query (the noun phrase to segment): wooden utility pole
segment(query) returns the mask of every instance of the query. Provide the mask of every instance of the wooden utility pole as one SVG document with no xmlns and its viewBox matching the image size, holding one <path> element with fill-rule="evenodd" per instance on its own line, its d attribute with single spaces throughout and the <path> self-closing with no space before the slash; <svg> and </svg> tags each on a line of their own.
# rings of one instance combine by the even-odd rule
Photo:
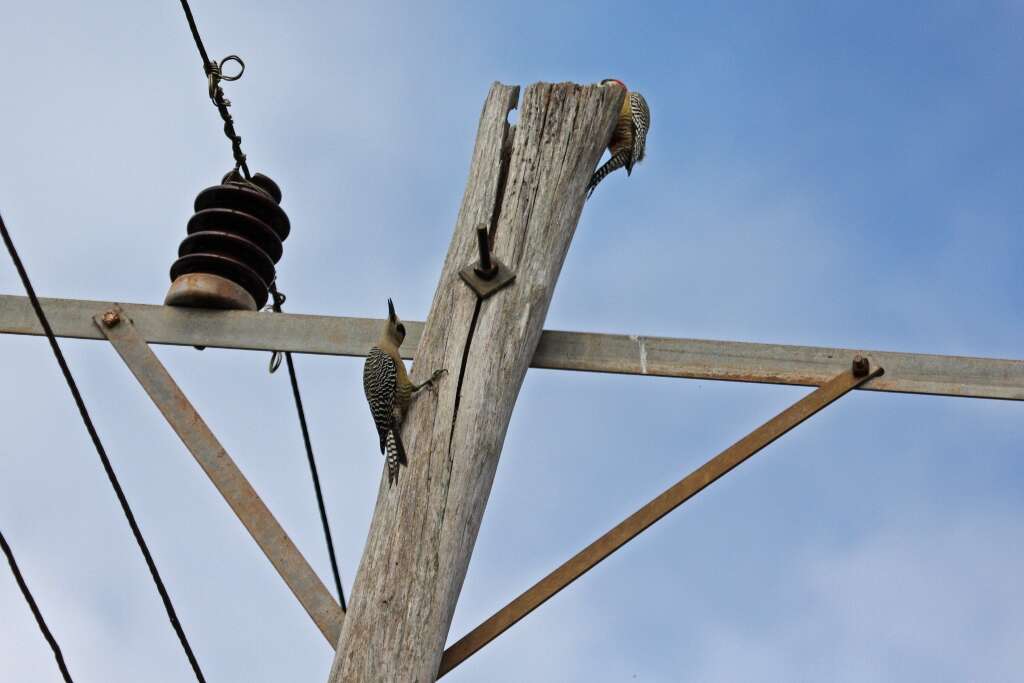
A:
<svg viewBox="0 0 1024 683">
<path fill-rule="evenodd" d="M 462 206 L 425 329 L 415 356 L 414 379 L 420 381 L 436 368 L 449 369 L 435 393 L 425 392 L 415 400 L 402 433 L 410 463 L 393 489 L 383 478 L 367 542 L 352 592 L 329 681 L 434 681 L 487 501 L 512 410 L 541 333 L 553 291 L 585 201 L 585 187 L 609 139 L 625 92 L 620 88 L 540 83 L 527 87 L 517 127 L 509 128 L 506 116 L 516 105 L 520 88 L 494 84 L 484 106 Z M 477 262 L 477 226 L 489 225 L 493 254 L 516 273 L 515 283 L 482 301 L 459 277 L 460 270 Z M 401 293 L 387 293 L 395 297 L 401 314 Z"/>
</svg>

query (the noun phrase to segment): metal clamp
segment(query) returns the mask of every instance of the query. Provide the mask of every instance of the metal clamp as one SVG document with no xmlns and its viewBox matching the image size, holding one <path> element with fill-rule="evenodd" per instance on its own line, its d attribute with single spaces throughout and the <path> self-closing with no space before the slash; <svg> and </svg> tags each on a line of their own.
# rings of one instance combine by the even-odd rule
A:
<svg viewBox="0 0 1024 683">
<path fill-rule="evenodd" d="M 491 254 L 488 232 L 486 225 L 480 225 L 477 230 L 479 257 L 478 265 L 466 267 L 459 272 L 460 277 L 473 289 L 480 299 L 486 299 L 502 288 L 513 282 L 516 276 L 512 271 Z"/>
</svg>

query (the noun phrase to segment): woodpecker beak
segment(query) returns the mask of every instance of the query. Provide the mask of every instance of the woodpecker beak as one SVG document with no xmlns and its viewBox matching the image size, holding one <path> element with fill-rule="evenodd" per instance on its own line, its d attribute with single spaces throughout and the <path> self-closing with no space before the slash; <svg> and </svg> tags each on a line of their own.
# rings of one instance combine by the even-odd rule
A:
<svg viewBox="0 0 1024 683">
<path fill-rule="evenodd" d="M 397 320 L 397 316 L 391 298 L 389 298 L 388 301 L 389 315 L 389 319 L 393 321 Z"/>
</svg>

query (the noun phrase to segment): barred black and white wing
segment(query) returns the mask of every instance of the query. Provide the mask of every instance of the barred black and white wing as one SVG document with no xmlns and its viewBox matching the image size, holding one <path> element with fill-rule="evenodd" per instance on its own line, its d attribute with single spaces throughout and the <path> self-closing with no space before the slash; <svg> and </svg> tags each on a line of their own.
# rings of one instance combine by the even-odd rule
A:
<svg viewBox="0 0 1024 683">
<path fill-rule="evenodd" d="M 400 426 L 396 418 L 395 403 L 396 390 L 398 379 L 398 370 L 395 361 L 388 354 L 377 347 L 373 347 L 365 360 L 363 378 L 364 390 L 379 437 L 381 453 L 386 455 L 390 483 L 397 481 L 399 464 L 406 462 L 403 445 L 398 431 Z"/>
<path fill-rule="evenodd" d="M 643 160 L 645 155 L 647 133 L 650 127 L 650 110 L 644 97 L 639 92 L 630 92 L 629 99 L 634 129 L 634 137 L 632 147 L 632 165 Z"/>
<path fill-rule="evenodd" d="M 365 394 L 375 424 L 379 435 L 381 453 L 384 454 L 387 434 L 392 425 L 392 411 L 398 374 L 395 362 L 388 354 L 377 347 L 373 347 L 367 356 L 364 365 L 363 381 Z"/>
<path fill-rule="evenodd" d="M 609 143 L 609 149 L 612 154 L 611 158 L 595 172 L 586 188 L 588 198 L 592 195 L 598 184 L 611 173 L 620 168 L 625 168 L 627 175 L 631 175 L 634 165 L 645 158 L 647 134 L 650 126 L 650 111 L 645 98 L 637 92 L 629 92 Z"/>
</svg>

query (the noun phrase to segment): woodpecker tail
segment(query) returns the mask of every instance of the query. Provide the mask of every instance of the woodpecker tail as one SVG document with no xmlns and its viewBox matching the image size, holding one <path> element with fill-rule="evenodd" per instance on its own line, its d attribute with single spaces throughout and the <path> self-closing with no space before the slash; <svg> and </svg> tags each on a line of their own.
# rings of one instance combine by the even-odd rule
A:
<svg viewBox="0 0 1024 683">
<path fill-rule="evenodd" d="M 614 171 L 623 167 L 627 167 L 627 173 L 630 169 L 632 159 L 631 154 L 628 150 L 621 150 L 613 156 L 594 173 L 587 187 L 587 199 L 591 196 L 599 183 L 607 176 Z"/>
<path fill-rule="evenodd" d="M 403 444 L 396 428 L 394 428 L 388 431 L 386 438 L 386 462 L 388 470 L 389 486 L 397 482 L 399 474 L 399 469 L 400 465 L 407 465 L 407 460 Z"/>
</svg>

